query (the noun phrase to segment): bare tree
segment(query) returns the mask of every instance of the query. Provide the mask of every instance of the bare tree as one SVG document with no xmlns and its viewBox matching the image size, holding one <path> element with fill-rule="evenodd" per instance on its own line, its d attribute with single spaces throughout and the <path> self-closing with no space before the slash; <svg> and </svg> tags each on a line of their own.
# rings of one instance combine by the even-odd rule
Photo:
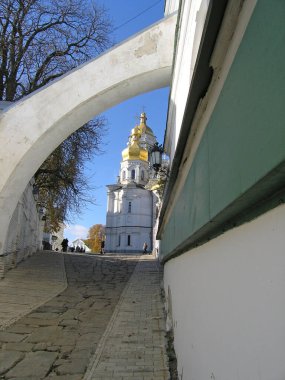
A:
<svg viewBox="0 0 285 380">
<path fill-rule="evenodd" d="M 0 100 L 14 101 L 40 88 L 75 67 L 100 53 L 111 44 L 109 36 L 111 29 L 111 25 L 104 9 L 91 0 L 1 0 L 0 5 Z M 103 118 L 98 118 L 77 131 L 55 150 L 38 171 L 35 177 L 46 206 L 49 210 L 51 223 L 55 225 L 66 218 L 69 211 L 78 209 L 81 203 L 87 201 L 87 195 L 88 183 L 82 172 L 83 164 L 93 153 L 98 151 L 103 129 L 105 123 Z"/>
<path fill-rule="evenodd" d="M 104 10 L 91 1 L 81 0 L 1 0 L 0 9 L 0 61 L 0 100 L 12 101 L 30 93 L 48 83 L 79 64 L 95 56 L 110 45 L 109 37 L 110 25 Z"/>
</svg>

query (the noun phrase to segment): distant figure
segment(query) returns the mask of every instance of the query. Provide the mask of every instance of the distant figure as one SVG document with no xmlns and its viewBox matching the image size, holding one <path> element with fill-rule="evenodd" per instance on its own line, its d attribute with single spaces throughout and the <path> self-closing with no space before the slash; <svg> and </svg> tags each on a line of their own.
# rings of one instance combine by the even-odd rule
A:
<svg viewBox="0 0 285 380">
<path fill-rule="evenodd" d="M 143 254 L 146 254 L 147 252 L 147 250 L 148 246 L 146 242 L 144 242 L 143 247 Z"/>
<path fill-rule="evenodd" d="M 67 252 L 68 243 L 68 239 L 66 238 L 64 239 L 63 240 L 61 244 L 62 248 L 63 253 L 64 252 Z"/>
<path fill-rule="evenodd" d="M 104 252 L 105 242 L 103 239 L 101 242 L 101 248 L 100 253 L 103 254 L 104 254 L 105 250 Z"/>
<path fill-rule="evenodd" d="M 77 244 L 76 248 L 76 252 L 80 252 L 80 248 Z"/>
</svg>

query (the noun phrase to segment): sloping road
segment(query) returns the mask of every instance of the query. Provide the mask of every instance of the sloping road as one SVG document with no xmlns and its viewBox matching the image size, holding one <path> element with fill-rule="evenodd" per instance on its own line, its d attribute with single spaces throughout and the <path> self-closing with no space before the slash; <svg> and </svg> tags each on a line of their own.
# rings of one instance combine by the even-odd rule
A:
<svg viewBox="0 0 285 380">
<path fill-rule="evenodd" d="M 104 379 L 114 378 L 119 379 L 168 379 L 167 360 L 165 345 L 165 327 L 160 291 L 161 273 L 155 259 L 150 256 L 101 256 L 56 254 L 64 258 L 67 282 L 67 288 L 57 295 L 53 294 L 51 299 L 44 301 L 30 313 L 23 316 L 19 315 L 17 320 L 0 332 L 0 379 L 26 380 L 55 379 L 61 380 Z M 60 276 L 54 274 L 60 272 L 50 264 L 50 279 L 55 278 L 53 292 Z M 38 270 L 31 271 L 31 277 L 36 276 L 34 272 L 41 273 L 41 266 L 47 280 L 47 265 L 41 265 L 38 261 L 39 266 Z M 21 289 L 26 302 L 30 297 L 28 287 Z M 39 284 L 39 294 L 44 284 L 43 279 Z"/>
</svg>

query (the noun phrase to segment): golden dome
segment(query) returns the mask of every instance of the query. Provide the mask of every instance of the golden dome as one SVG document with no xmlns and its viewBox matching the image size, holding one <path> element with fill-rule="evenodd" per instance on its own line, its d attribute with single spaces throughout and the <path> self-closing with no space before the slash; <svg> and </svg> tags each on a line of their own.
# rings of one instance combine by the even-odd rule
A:
<svg viewBox="0 0 285 380">
<path fill-rule="evenodd" d="M 136 126 L 136 127 L 132 129 L 131 140 L 131 142 L 129 146 L 125 149 L 124 149 L 122 153 L 123 161 L 130 160 L 141 160 L 148 161 L 148 153 L 145 149 L 140 147 L 139 142 L 139 140 L 141 136 L 141 130 L 139 126 Z"/>
<path fill-rule="evenodd" d="M 139 130 L 140 128 L 141 134 L 144 133 L 153 135 L 153 132 L 151 128 L 146 125 L 146 122 L 147 118 L 145 113 L 143 113 L 145 112 L 141 113 L 140 118 L 140 125 L 138 126 Z"/>
</svg>

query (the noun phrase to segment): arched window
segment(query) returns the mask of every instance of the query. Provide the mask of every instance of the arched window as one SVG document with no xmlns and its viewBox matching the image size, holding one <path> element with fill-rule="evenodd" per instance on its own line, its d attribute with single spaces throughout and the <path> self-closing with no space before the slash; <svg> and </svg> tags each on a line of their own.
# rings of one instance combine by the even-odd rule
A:
<svg viewBox="0 0 285 380">
<path fill-rule="evenodd" d="M 135 179 L 135 171 L 133 168 L 131 171 L 131 179 Z"/>
<path fill-rule="evenodd" d="M 125 180 L 126 178 L 126 173 L 124 170 L 122 173 L 122 180 Z"/>
<path fill-rule="evenodd" d="M 131 235 L 128 235 L 127 240 L 127 245 L 130 246 L 131 244 Z"/>
<path fill-rule="evenodd" d="M 141 172 L 141 180 L 144 180 L 144 174 L 145 174 L 143 169 Z"/>
<path fill-rule="evenodd" d="M 132 213 L 131 212 L 132 205 L 131 202 L 128 202 L 128 213 Z"/>
</svg>

